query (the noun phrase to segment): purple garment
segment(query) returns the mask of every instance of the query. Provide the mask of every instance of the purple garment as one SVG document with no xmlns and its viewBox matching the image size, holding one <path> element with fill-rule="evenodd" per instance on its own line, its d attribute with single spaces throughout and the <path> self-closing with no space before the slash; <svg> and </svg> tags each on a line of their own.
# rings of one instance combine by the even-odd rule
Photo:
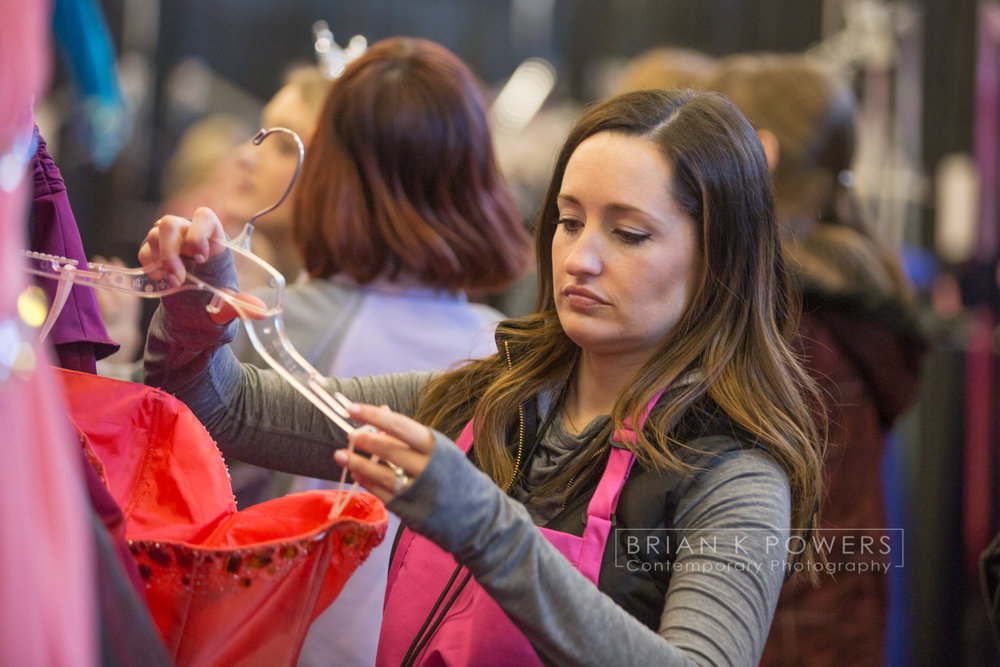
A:
<svg viewBox="0 0 1000 667">
<path fill-rule="evenodd" d="M 49 152 L 36 124 L 35 131 L 37 142 L 36 156 L 32 161 L 34 188 L 32 227 L 29 240 L 31 250 L 65 257 L 79 261 L 81 267 L 86 266 L 87 259 L 61 174 Z M 93 288 L 81 285 L 74 285 L 62 311 L 49 334 L 61 368 L 96 373 L 96 361 L 117 351 L 119 345 L 110 339 L 106 330 Z M 38 277 L 37 282 L 45 291 L 51 304 L 57 288 L 57 281 Z"/>
<path fill-rule="evenodd" d="M 81 447 L 78 447 L 81 468 L 95 521 L 97 604 L 97 612 L 101 627 L 101 655 L 103 664 L 129 664 L 170 665 L 171 661 L 149 612 L 142 579 L 124 536 L 124 514 Z M 32 162 L 34 189 L 32 220 L 29 242 L 31 250 L 75 259 L 84 267 L 87 261 L 77 225 L 60 171 L 49 153 L 36 125 L 34 130 L 37 143 L 36 155 Z M 49 335 L 57 356 L 58 365 L 66 369 L 96 373 L 96 360 L 115 352 L 119 346 L 108 337 L 93 287 L 75 285 Z M 46 292 L 51 303 L 57 287 L 57 281 L 38 277 L 37 282 Z"/>
</svg>

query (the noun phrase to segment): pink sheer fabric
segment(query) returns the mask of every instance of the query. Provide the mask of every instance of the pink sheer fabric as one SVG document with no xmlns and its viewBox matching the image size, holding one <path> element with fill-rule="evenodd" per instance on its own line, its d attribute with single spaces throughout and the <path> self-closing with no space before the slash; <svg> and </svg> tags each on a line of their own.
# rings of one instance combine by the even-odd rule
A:
<svg viewBox="0 0 1000 667">
<path fill-rule="evenodd" d="M 10 169 L 4 169 L 0 184 L 0 368 L 0 423 L 3 429 L 4 465 L 0 467 L 0 620 L 0 654 L 6 664 L 87 667 L 98 663 L 98 651 L 91 518 L 80 465 L 79 445 L 66 418 L 44 349 L 37 341 L 36 332 L 18 314 L 18 298 L 28 284 L 20 253 L 25 246 L 27 190 L 31 181 L 22 177 L 14 187 Z M 16 144 L 32 131 L 32 106 L 35 96 L 43 92 L 49 73 L 50 3 L 44 0 L 27 3 L 14 0 L 0 0 L 0 115 L 0 161 L 23 170 L 13 161 L 29 158 Z"/>
</svg>

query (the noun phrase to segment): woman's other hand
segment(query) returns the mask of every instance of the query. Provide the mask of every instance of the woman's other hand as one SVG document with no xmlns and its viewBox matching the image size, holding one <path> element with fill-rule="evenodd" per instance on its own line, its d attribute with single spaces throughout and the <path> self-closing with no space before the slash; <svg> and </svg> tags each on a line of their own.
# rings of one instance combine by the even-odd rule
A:
<svg viewBox="0 0 1000 667">
<path fill-rule="evenodd" d="M 426 467 L 436 446 L 433 435 L 428 427 L 385 407 L 351 403 L 347 408 L 354 420 L 368 424 L 375 429 L 360 429 L 351 434 L 349 438 L 353 446 L 377 457 L 380 461 L 341 448 L 335 454 L 335 461 L 350 471 L 355 480 L 386 504 L 395 496 L 406 491 L 414 479 L 420 475 Z"/>
</svg>

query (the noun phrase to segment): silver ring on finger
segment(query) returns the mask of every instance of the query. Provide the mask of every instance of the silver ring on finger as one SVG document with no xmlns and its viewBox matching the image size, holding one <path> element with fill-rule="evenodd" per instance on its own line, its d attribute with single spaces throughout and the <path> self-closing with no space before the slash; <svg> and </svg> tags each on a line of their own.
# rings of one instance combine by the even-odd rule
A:
<svg viewBox="0 0 1000 667">
<path fill-rule="evenodd" d="M 392 491 L 394 496 L 398 496 L 406 492 L 412 484 L 412 478 L 409 477 L 401 467 L 386 461 L 388 463 L 394 474 L 393 485 Z"/>
</svg>

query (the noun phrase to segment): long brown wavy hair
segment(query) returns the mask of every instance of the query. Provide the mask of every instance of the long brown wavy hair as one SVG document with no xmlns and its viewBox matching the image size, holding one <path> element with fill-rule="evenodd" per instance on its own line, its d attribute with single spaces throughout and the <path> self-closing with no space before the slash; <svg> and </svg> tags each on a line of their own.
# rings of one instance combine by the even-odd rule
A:
<svg viewBox="0 0 1000 667">
<path fill-rule="evenodd" d="M 683 445 L 667 435 L 683 413 L 698 400 L 709 398 L 775 458 L 790 479 L 793 535 L 807 532 L 819 505 L 823 442 L 811 417 L 811 406 L 820 402 L 816 388 L 795 357 L 788 340 L 797 322 L 798 307 L 782 256 L 766 159 L 755 131 L 739 111 L 720 94 L 688 91 L 649 90 L 623 94 L 589 108 L 571 131 L 558 158 L 536 227 L 539 291 L 536 313 L 500 326 L 501 353 L 446 373 L 428 388 L 417 418 L 453 436 L 469 418 L 475 418 L 475 451 L 479 467 L 504 488 L 514 476 L 516 455 L 507 446 L 517 428 L 520 405 L 543 388 L 566 388 L 581 350 L 564 333 L 555 310 L 551 250 L 558 214 L 556 202 L 569 157 L 584 140 L 600 132 L 614 132 L 655 141 L 673 169 L 672 196 L 697 224 L 697 256 L 683 314 L 618 398 L 611 414 L 611 428 L 621 428 L 628 417 L 635 422 L 656 392 L 683 376 L 694 377 L 671 401 L 661 402 L 631 448 L 642 465 L 661 470 L 686 469 L 681 459 Z M 590 454 L 582 453 L 578 467 L 593 465 Z M 592 446 L 595 452 L 608 441 L 597 438 Z"/>
</svg>

